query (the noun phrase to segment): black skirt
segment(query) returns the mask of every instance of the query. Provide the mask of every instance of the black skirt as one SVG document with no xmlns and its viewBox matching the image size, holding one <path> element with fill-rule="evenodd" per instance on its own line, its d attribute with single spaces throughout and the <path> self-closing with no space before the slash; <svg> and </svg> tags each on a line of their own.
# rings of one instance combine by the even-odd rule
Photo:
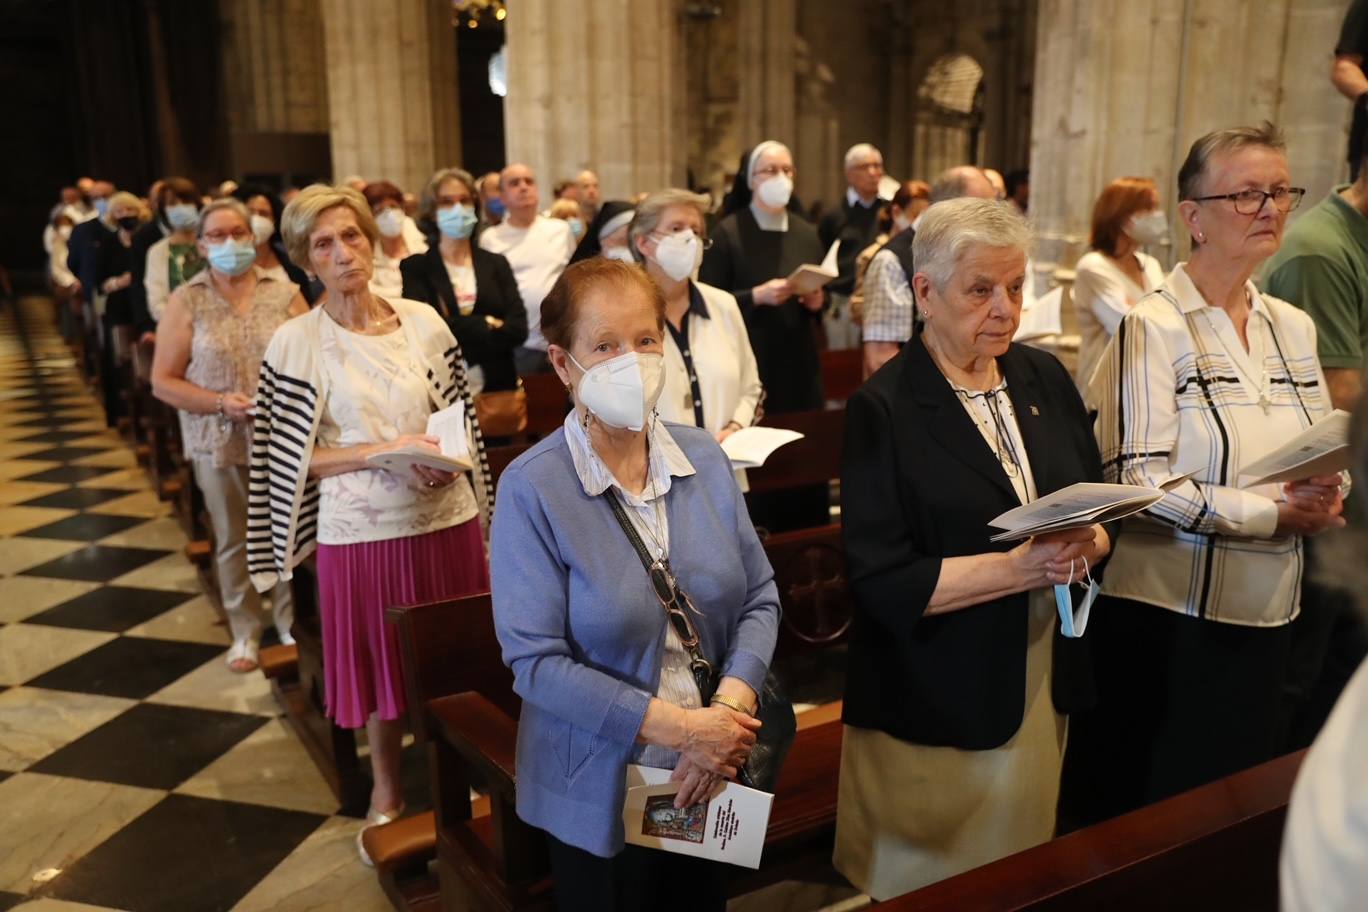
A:
<svg viewBox="0 0 1368 912">
<path fill-rule="evenodd" d="M 1094 709 L 1071 716 L 1061 787 L 1060 832 L 1064 832 L 1116 816 L 1272 759 L 1276 753 L 1279 705 L 1288 662 L 1289 626 L 1250 627 L 1198 619 L 1140 602 L 1103 597 L 1094 605 L 1086 636 L 1091 639 L 1098 701 Z"/>
</svg>

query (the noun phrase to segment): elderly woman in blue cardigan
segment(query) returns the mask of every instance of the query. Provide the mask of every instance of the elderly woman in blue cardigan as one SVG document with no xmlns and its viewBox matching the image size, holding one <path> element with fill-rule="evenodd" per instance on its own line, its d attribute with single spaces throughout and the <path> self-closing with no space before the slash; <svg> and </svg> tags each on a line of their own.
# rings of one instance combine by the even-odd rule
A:
<svg viewBox="0 0 1368 912">
<path fill-rule="evenodd" d="M 728 461 L 710 434 L 700 429 L 660 422 L 653 412 L 662 384 L 664 302 L 655 284 L 635 266 L 597 258 L 569 266 L 541 306 L 551 363 L 575 400 L 564 426 L 508 466 L 499 484 L 491 542 L 491 578 L 497 633 L 523 703 L 517 754 L 519 816 L 547 833 L 558 909 L 725 909 L 725 877 L 721 864 L 624 844 L 622 812 L 628 763 L 672 769 L 680 808 L 709 797 L 745 763 L 760 725 L 753 715 L 776 639 L 780 608 L 772 571 L 754 530 Z M 704 707 L 682 639 L 610 502 L 615 496 L 652 560 L 669 570 L 692 604 L 689 614 L 704 656 L 721 674 L 715 696 Z"/>
</svg>

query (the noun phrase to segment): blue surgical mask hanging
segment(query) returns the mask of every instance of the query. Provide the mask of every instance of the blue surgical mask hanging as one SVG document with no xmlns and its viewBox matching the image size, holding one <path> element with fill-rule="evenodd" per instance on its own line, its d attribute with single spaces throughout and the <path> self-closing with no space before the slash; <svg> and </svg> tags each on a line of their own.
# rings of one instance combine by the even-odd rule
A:
<svg viewBox="0 0 1368 912">
<path fill-rule="evenodd" d="M 1083 558 L 1087 588 L 1081 604 L 1075 611 L 1072 602 L 1072 598 L 1069 585 L 1062 584 L 1053 586 L 1063 636 L 1070 638 L 1082 637 L 1085 632 L 1093 603 L 1101 591 L 1100 585 L 1092 578 L 1087 560 Z M 1070 570 L 1070 578 L 1072 578 L 1074 564 L 1071 559 Z"/>
</svg>

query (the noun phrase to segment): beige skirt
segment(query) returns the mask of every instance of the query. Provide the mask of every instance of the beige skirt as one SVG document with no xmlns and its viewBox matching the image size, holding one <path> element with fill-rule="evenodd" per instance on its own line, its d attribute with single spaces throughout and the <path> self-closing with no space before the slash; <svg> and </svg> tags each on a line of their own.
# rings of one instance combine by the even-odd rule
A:
<svg viewBox="0 0 1368 912">
<path fill-rule="evenodd" d="M 840 776 L 834 865 L 855 886 L 877 900 L 886 900 L 1052 839 L 1068 719 L 1054 711 L 1051 690 L 1052 645 L 1056 614 L 1052 589 L 1031 593 L 1027 649 L 1025 706 L 1022 726 L 1006 744 L 994 750 L 976 751 L 912 744 L 877 730 L 845 726 Z"/>
</svg>

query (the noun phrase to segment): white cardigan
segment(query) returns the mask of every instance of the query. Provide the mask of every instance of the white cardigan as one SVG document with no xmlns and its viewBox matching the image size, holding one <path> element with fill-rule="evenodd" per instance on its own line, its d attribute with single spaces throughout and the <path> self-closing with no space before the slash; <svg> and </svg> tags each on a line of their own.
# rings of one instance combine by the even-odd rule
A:
<svg viewBox="0 0 1368 912">
<path fill-rule="evenodd" d="M 255 410 L 249 468 L 247 535 L 247 567 L 256 590 L 264 592 L 280 581 L 291 580 L 293 568 L 315 550 L 320 492 L 318 480 L 307 475 L 323 405 L 327 397 L 327 379 L 320 360 L 320 321 L 330 319 L 319 306 L 286 322 L 274 334 L 263 360 Z M 426 369 L 430 399 L 437 410 L 464 402 L 469 436 L 478 465 L 472 479 L 487 529 L 494 487 L 459 345 L 440 315 L 425 303 L 397 298 L 387 300 L 399 317 L 408 345 Z"/>
<path fill-rule="evenodd" d="M 730 292 L 702 283 L 694 283 L 701 296 L 707 317 L 691 311 L 688 323 L 688 342 L 697 374 L 706 429 L 715 434 L 733 420 L 745 428 L 753 423 L 762 390 L 755 358 L 738 304 Z M 664 347 L 665 384 L 657 406 L 660 417 L 665 420 L 688 425 L 696 424 L 690 380 L 682 354 L 671 333 L 667 332 Z"/>
</svg>

